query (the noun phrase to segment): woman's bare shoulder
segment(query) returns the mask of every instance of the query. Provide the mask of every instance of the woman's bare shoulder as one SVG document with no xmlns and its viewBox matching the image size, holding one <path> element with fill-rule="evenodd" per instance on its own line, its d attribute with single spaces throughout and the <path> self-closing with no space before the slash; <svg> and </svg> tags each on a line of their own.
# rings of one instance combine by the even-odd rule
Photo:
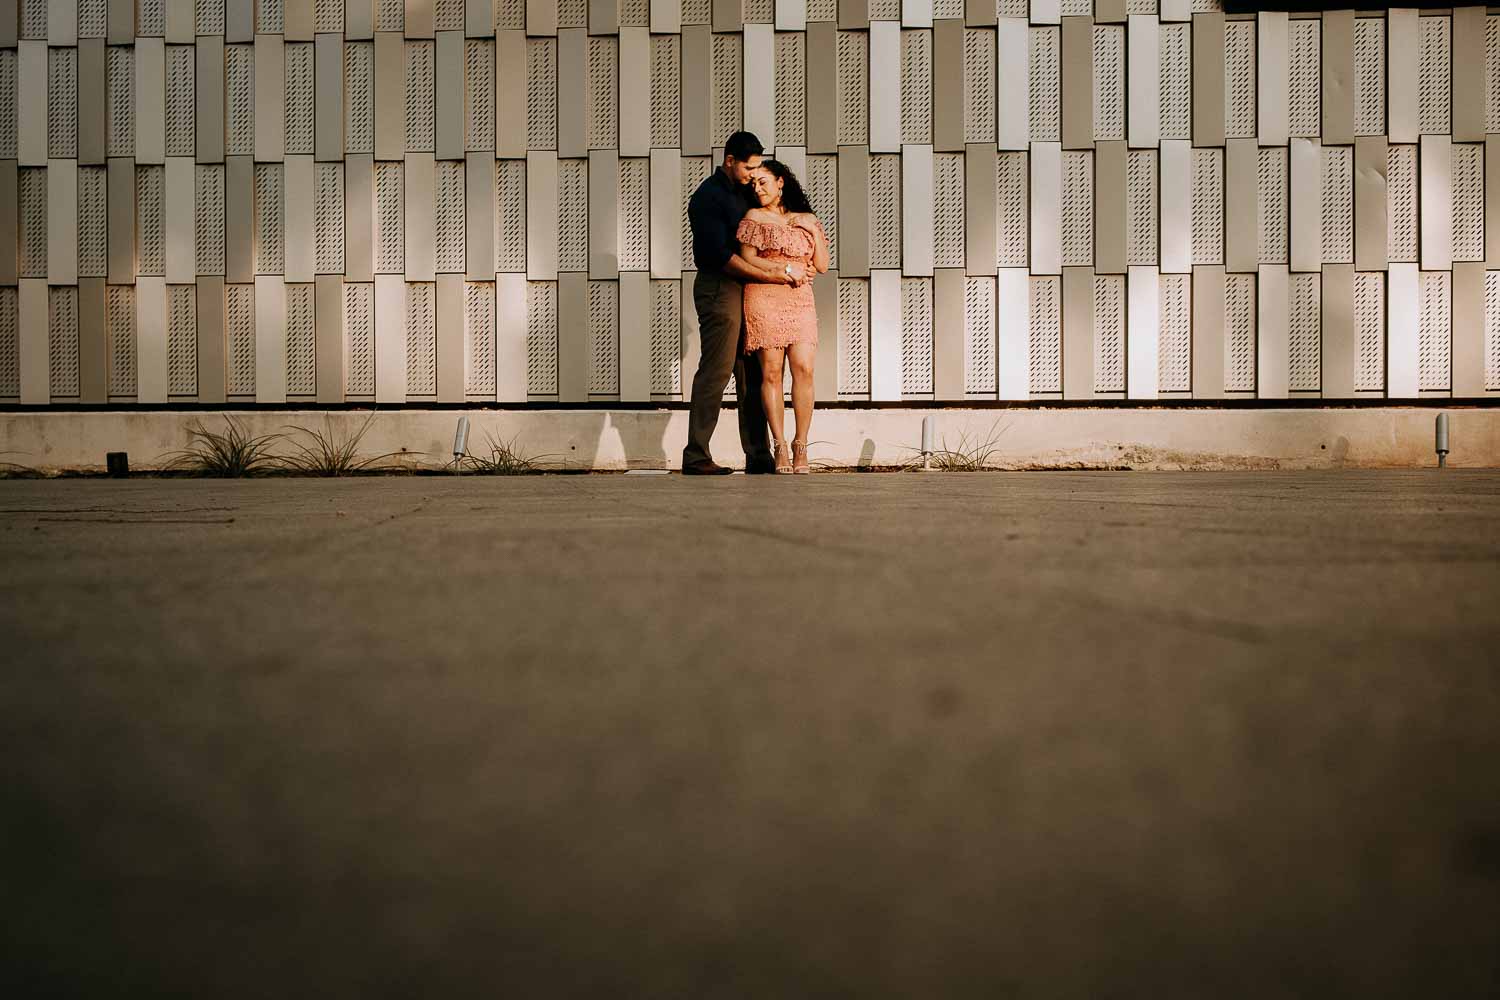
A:
<svg viewBox="0 0 1500 1000">
<path fill-rule="evenodd" d="M 755 222 L 759 222 L 764 223 L 778 221 L 776 214 L 766 209 L 757 207 L 749 210 L 746 214 L 745 218 Z"/>
</svg>

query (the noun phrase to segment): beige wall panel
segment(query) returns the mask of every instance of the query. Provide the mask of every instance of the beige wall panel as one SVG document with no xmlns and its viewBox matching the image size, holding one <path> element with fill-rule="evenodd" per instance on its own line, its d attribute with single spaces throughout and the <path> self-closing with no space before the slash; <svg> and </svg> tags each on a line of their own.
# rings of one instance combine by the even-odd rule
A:
<svg viewBox="0 0 1500 1000">
<path fill-rule="evenodd" d="M 1326 263 L 1322 270 L 1321 307 L 1322 370 L 1321 375 L 1323 398 L 1345 399 L 1354 397 L 1357 356 L 1354 311 L 1354 265 Z"/>
<path fill-rule="evenodd" d="M 588 217 L 589 277 L 593 280 L 612 279 L 618 277 L 620 240 L 619 231 L 619 155 L 612 150 L 590 150 L 588 157 Z"/>
<path fill-rule="evenodd" d="M 806 0 L 775 0 L 774 11 L 774 23 L 777 31 L 800 31 L 806 28 Z M 652 31 L 677 30 L 657 28 L 655 21 L 655 10 L 654 5 Z"/>
<path fill-rule="evenodd" d="M 870 271 L 869 223 L 870 187 L 870 156 L 866 146 L 840 146 L 838 153 L 838 250 L 841 277 L 866 277 Z"/>
<path fill-rule="evenodd" d="M 285 403 L 287 395 L 286 358 L 286 298 L 285 285 L 281 276 L 263 275 L 255 278 L 255 340 L 256 360 L 255 391 L 257 403 Z"/>
<path fill-rule="evenodd" d="M 405 279 L 412 281 L 433 281 L 435 273 L 435 228 L 436 172 L 433 154 L 419 152 L 406 154 L 403 170 L 404 200 Z"/>
<path fill-rule="evenodd" d="M 17 155 L 20 166 L 46 166 L 48 150 L 48 47 L 40 41 L 19 41 L 17 48 L 17 85 L 16 102 Z"/>
<path fill-rule="evenodd" d="M 17 45 L 19 30 L 19 6 L 20 0 L 0 0 L 0 47 L 13 47 Z M 122 0 L 112 0 L 113 3 L 118 3 Z M 133 0 L 131 13 L 133 21 Z"/>
<path fill-rule="evenodd" d="M 527 397 L 527 284 L 525 274 L 505 273 L 496 275 L 496 373 L 497 399 L 501 402 L 524 402 Z"/>
<path fill-rule="evenodd" d="M 558 33 L 557 0 L 526 0 L 526 13 L 525 22 L 527 34 L 534 36 L 554 36 Z M 406 34 L 411 35 L 409 26 Z"/>
<path fill-rule="evenodd" d="M 1128 19 L 1127 34 L 1127 139 L 1131 148 L 1148 148 L 1158 145 L 1160 138 L 1160 37 L 1159 21 L 1156 16 L 1131 14 Z"/>
<path fill-rule="evenodd" d="M 560 29 L 558 33 L 557 56 L 557 156 L 562 157 L 583 157 L 588 155 L 588 90 L 587 35 L 583 29 Z"/>
<path fill-rule="evenodd" d="M 401 275 L 381 274 L 374 277 L 375 394 L 376 403 L 404 403 L 407 397 L 407 322 L 406 283 Z M 440 341 L 438 355 L 441 363 L 443 345 Z M 461 368 L 463 355 L 460 350 L 459 355 Z"/>
<path fill-rule="evenodd" d="M 18 290 L 18 362 L 20 370 L 19 402 L 24 405 L 47 405 L 50 401 L 49 317 L 49 291 L 45 279 L 20 279 Z"/>
<path fill-rule="evenodd" d="M 566 272 L 558 275 L 557 287 L 558 343 L 558 401 L 563 402 L 586 402 L 588 398 L 589 342 L 590 331 L 588 301 L 588 278 L 585 272 Z"/>
<path fill-rule="evenodd" d="M 775 147 L 774 33 L 771 24 L 745 24 L 742 41 L 742 128 L 756 135 L 768 151 Z"/>
<path fill-rule="evenodd" d="M 405 151 L 406 110 L 404 36 L 399 32 L 377 32 L 374 36 L 374 156 L 376 160 L 387 161 L 403 159 Z M 522 67 L 522 81 L 519 92 L 524 100 L 524 53 Z"/>
<path fill-rule="evenodd" d="M 621 156 L 634 157 L 648 156 L 651 148 L 650 128 L 651 110 L 651 62 L 650 37 L 645 27 L 622 27 L 619 32 L 618 113 L 619 151 Z M 768 87 L 767 106 L 774 107 L 774 101 Z M 747 74 L 751 66 L 747 57 Z M 767 30 L 768 46 L 772 44 Z"/>
<path fill-rule="evenodd" d="M 315 36 L 314 49 L 314 146 L 315 158 L 320 161 L 338 160 L 343 158 L 344 100 L 343 42 L 341 34 L 321 33 Z"/>
<path fill-rule="evenodd" d="M 129 158 L 112 158 L 107 165 L 107 271 L 109 284 L 127 284 L 135 282 L 135 240 L 136 178 L 135 161 Z"/>
<path fill-rule="evenodd" d="M 871 23 L 869 38 L 869 65 L 876 70 L 870 73 L 868 84 L 869 113 L 868 132 L 871 152 L 878 153 L 900 152 L 901 146 L 901 30 L 899 22 L 882 20 Z M 747 88 L 747 122 L 749 97 Z"/>
<path fill-rule="evenodd" d="M 19 279 L 19 249 L 17 237 L 19 223 L 19 183 L 18 168 L 15 160 L 0 160 L 0 234 L 5 234 L 5 238 L 0 240 L 0 285 L 11 286 L 16 285 Z M 133 200 L 133 175 L 131 194 Z"/>
<path fill-rule="evenodd" d="M 935 151 L 959 152 L 964 150 L 964 92 L 963 63 L 964 25 L 961 19 L 938 19 L 934 21 L 932 47 L 932 133 Z M 812 59 L 808 68 L 809 152 L 822 152 L 827 150 L 812 147 L 812 106 L 815 99 L 823 101 L 826 106 L 828 138 L 832 142 L 834 123 L 834 102 L 832 97 L 835 73 L 832 59 Z M 833 38 L 827 40 L 830 49 L 813 48 L 814 27 L 809 27 L 808 52 L 832 51 Z M 813 91 L 815 69 L 813 63 L 817 64 L 818 86 L 828 88 L 815 97 Z"/>
<path fill-rule="evenodd" d="M 77 290 L 78 373 L 78 402 L 86 404 L 105 404 L 109 398 L 108 386 L 110 365 L 108 336 L 106 322 L 106 290 L 104 281 L 96 277 L 87 277 L 80 280 Z"/>
<path fill-rule="evenodd" d="M 1257 395 L 1261 398 L 1286 398 L 1289 392 L 1290 378 L 1289 304 L 1290 278 L 1287 265 L 1268 264 L 1259 266 L 1257 282 Z"/>
<path fill-rule="evenodd" d="M 998 149 L 1025 150 L 1029 140 L 1029 27 L 1025 18 L 1003 17 L 997 23 L 996 135 Z M 876 95 L 872 86 L 871 94 L 872 112 Z M 899 86 L 899 72 L 893 74 Z M 899 58 L 895 65 L 899 70 Z"/>
<path fill-rule="evenodd" d="M 375 16 L 375 0 L 345 0 L 344 31 L 346 39 L 370 40 L 373 36 Z"/>
<path fill-rule="evenodd" d="M 1230 139 L 1226 141 L 1225 170 L 1224 262 L 1227 272 L 1255 272 L 1258 266 L 1258 145 L 1255 139 Z"/>
<path fill-rule="evenodd" d="M 1485 379 L 1485 267 L 1478 262 L 1454 264 L 1452 280 L 1452 394 L 1456 399 L 1486 396 Z"/>
<path fill-rule="evenodd" d="M 196 0 L 164 0 L 166 8 L 165 13 L 166 42 L 170 44 L 192 44 L 195 40 Z M 286 0 L 286 18 L 288 29 L 292 26 L 293 14 L 302 4 L 306 5 L 310 39 L 313 0 Z"/>
<path fill-rule="evenodd" d="M 374 209 L 374 165 L 373 154 L 349 154 L 345 160 L 345 280 L 352 282 L 368 282 L 374 280 L 374 244 L 375 232 Z"/>
<path fill-rule="evenodd" d="M 742 0 L 711 0 L 711 20 L 713 31 L 719 33 L 740 31 L 743 24 L 742 9 Z"/>
<path fill-rule="evenodd" d="M 195 54 L 195 158 L 198 163 L 223 163 L 225 146 L 224 45 L 223 36 L 201 36 L 196 39 Z"/>
<path fill-rule="evenodd" d="M 1094 350 L 1093 346 L 1094 272 L 1092 268 L 1068 266 L 1063 269 L 1062 278 L 1063 303 L 1062 308 L 1062 330 L 1063 390 L 1065 399 L 1090 399 L 1094 397 Z"/>
<path fill-rule="evenodd" d="M 469 279 L 476 281 L 493 281 L 495 273 L 495 215 L 496 209 L 495 164 L 490 152 L 467 153 L 465 172 L 466 259 Z"/>
<path fill-rule="evenodd" d="M 933 275 L 934 257 L 934 155 L 931 145 L 907 145 L 902 147 L 901 184 L 902 274 L 918 276 Z"/>
<path fill-rule="evenodd" d="M 1319 270 L 1322 264 L 1323 149 L 1319 140 L 1291 139 L 1289 155 L 1289 214 L 1290 236 L 1289 259 L 1291 271 L 1304 272 Z"/>
<path fill-rule="evenodd" d="M 285 157 L 283 182 L 284 198 L 284 227 L 285 281 L 290 282 L 314 282 L 316 245 L 314 229 L 315 168 L 313 158 L 307 154 Z"/>
<path fill-rule="evenodd" d="M 1192 167 L 1192 148 L 1189 140 L 1162 140 L 1158 159 L 1159 173 L 1159 236 L 1160 269 L 1162 273 L 1190 273 L 1192 263 L 1191 198 Z"/>
<path fill-rule="evenodd" d="M 681 32 L 681 0 L 649 0 L 649 31 L 654 34 L 676 34 Z M 784 2 L 801 2 L 801 0 L 784 0 Z M 778 3 L 778 18 L 780 8 Z"/>
<path fill-rule="evenodd" d="M 1225 141 L 1224 100 L 1225 85 L 1224 76 L 1224 16 L 1220 13 L 1203 13 L 1193 15 L 1192 89 L 1193 129 L 1193 145 L 1198 146 L 1223 146 Z"/>
<path fill-rule="evenodd" d="M 998 257 L 997 232 L 997 150 L 992 143 L 967 144 L 965 155 L 965 260 L 967 275 L 995 275 Z M 840 237 L 841 262 L 844 254 L 841 232 Z M 840 272 L 846 275 L 850 273 L 846 269 Z"/>
<path fill-rule="evenodd" d="M 838 0 L 838 27 L 842 30 L 867 28 L 869 24 L 869 13 L 868 0 Z M 979 14 L 968 14 L 970 23 L 979 23 L 974 17 L 983 16 L 983 4 L 975 4 L 974 0 L 970 0 L 969 5 L 970 12 L 979 7 Z M 991 4 L 988 13 L 989 20 L 983 23 L 995 24 L 993 4 Z M 716 4 L 721 3 L 735 3 L 739 0 L 715 0 Z M 726 30 L 719 27 L 716 21 L 715 30 Z"/>
<path fill-rule="evenodd" d="M 283 13 L 284 29 L 283 36 L 285 41 L 312 41 L 314 36 L 315 0 L 283 0 Z M 411 22 L 408 15 L 407 25 L 409 31 Z M 194 0 L 187 0 L 190 6 Z M 177 0 L 168 0 L 169 3 Z"/>
<path fill-rule="evenodd" d="M 1157 266 L 1130 266 L 1127 273 L 1127 327 L 1126 350 L 1127 397 L 1131 399 L 1157 399 L 1159 386 L 1158 363 L 1160 331 L 1160 274 Z"/>
<path fill-rule="evenodd" d="M 527 275 L 530 280 L 553 280 L 557 277 L 558 255 L 558 171 L 557 156 L 549 151 L 534 151 L 527 155 L 526 188 Z"/>
<path fill-rule="evenodd" d="M 1486 6 L 1469 6 L 1453 8 L 1452 41 L 1451 91 L 1453 96 L 1451 112 L 1452 139 L 1456 142 L 1476 142 L 1485 139 L 1486 103 L 1482 96 L 1486 94 Z"/>
<path fill-rule="evenodd" d="M 1389 8 L 1387 15 L 1386 37 L 1387 41 L 1387 139 L 1393 143 L 1414 143 L 1418 141 L 1419 45 L 1418 11 L 1414 8 Z"/>
<path fill-rule="evenodd" d="M 252 156 L 234 155 L 226 157 L 225 180 L 225 266 L 226 283 L 251 283 L 254 279 L 254 217 L 254 165 Z"/>
<path fill-rule="evenodd" d="M 678 279 L 683 269 L 681 227 L 681 160 L 678 149 L 657 149 L 650 152 L 650 260 L 652 277 L 664 279 Z"/>
<path fill-rule="evenodd" d="M 136 285 L 135 301 L 136 307 L 137 401 L 142 404 L 165 404 L 168 400 L 167 296 L 164 277 L 159 276 L 142 278 Z"/>
<path fill-rule="evenodd" d="M 78 43 L 77 24 L 77 0 L 47 0 L 47 43 L 52 46 L 72 46 Z"/>
<path fill-rule="evenodd" d="M 226 401 L 226 306 L 224 282 L 222 276 L 202 276 L 196 280 L 197 307 L 198 403 L 222 403 Z M 174 283 L 169 275 L 167 283 Z M 168 169 L 173 158 L 168 158 Z"/>
<path fill-rule="evenodd" d="M 619 339 L 618 372 L 619 399 L 623 402 L 649 402 L 651 398 L 651 367 L 650 348 L 652 303 L 649 273 L 641 271 L 623 273 L 619 276 L 618 299 L 618 335 Z"/>
<path fill-rule="evenodd" d="M 502 158 L 524 158 L 526 154 L 527 97 L 526 78 L 527 71 L 526 34 L 520 30 L 503 30 L 496 33 L 495 81 L 496 91 L 496 156 Z"/>
<path fill-rule="evenodd" d="M 1192 344 L 1193 366 L 1192 386 L 1194 398 L 1224 398 L 1225 269 L 1218 265 L 1200 265 L 1194 267 L 1191 297 L 1193 318 Z"/>
<path fill-rule="evenodd" d="M 437 31 L 436 36 L 435 61 L 435 159 L 463 159 L 465 152 L 465 60 L 463 31 Z"/>
<path fill-rule="evenodd" d="M 1128 226 L 1127 173 L 1127 146 L 1123 140 L 1099 141 L 1096 145 L 1094 182 L 1095 186 L 1095 272 L 1102 274 L 1125 274 L 1127 266 Z"/>
<path fill-rule="evenodd" d="M 1387 396 L 1397 399 L 1417 398 L 1419 392 L 1419 338 L 1421 300 L 1419 267 L 1413 263 L 1391 263 L 1387 270 Z"/>
<path fill-rule="evenodd" d="M 173 284 L 194 282 L 196 274 L 196 232 L 195 209 L 196 177 L 195 167 L 191 157 L 166 157 L 164 174 L 163 207 L 165 274 L 167 282 Z M 311 219 L 311 203 L 309 198 L 307 218 Z"/>
<path fill-rule="evenodd" d="M 316 356 L 316 384 L 317 402 L 321 404 L 340 403 L 344 398 L 344 305 L 343 278 L 338 275 L 318 275 L 314 280 L 314 297 Z"/>
<path fill-rule="evenodd" d="M 77 226 L 78 219 L 77 161 L 72 159 L 53 159 L 48 162 L 47 181 L 48 281 L 51 285 L 76 284 L 78 279 Z"/>
<path fill-rule="evenodd" d="M 939 268 L 934 271 L 933 294 L 933 378 L 934 398 L 940 400 L 965 398 L 965 312 L 966 276 L 962 268 Z"/>
<path fill-rule="evenodd" d="M 819 346 L 814 375 L 815 397 L 818 402 L 837 400 L 838 365 L 837 360 L 838 328 L 837 313 L 838 271 L 831 270 L 814 278 L 814 289 L 819 335 Z M 682 367 L 685 385 L 689 390 L 683 397 L 690 398 L 691 375 L 686 374 L 696 369 L 696 352 L 690 368 L 686 356 L 688 350 L 685 346 Z M 697 345 L 698 339 L 696 327 L 688 328 L 685 323 L 685 336 L 690 336 L 692 345 Z M 690 289 L 686 275 L 683 287 Z M 691 301 L 690 291 L 682 297 Z M 691 305 L 686 305 L 684 311 L 691 311 Z"/>
<path fill-rule="evenodd" d="M 807 151 L 811 154 L 831 154 L 838 151 L 837 137 L 836 96 L 837 92 L 836 31 L 834 22 L 817 22 L 808 24 L 806 39 L 806 133 Z M 695 151 L 687 145 L 686 110 L 688 88 L 688 35 L 685 27 L 683 42 L 684 124 L 683 137 L 683 155 L 694 155 Z M 707 131 L 708 50 L 706 41 L 703 46 L 701 91 L 696 100 L 703 102 L 704 131 Z M 934 133 L 936 137 L 942 108 L 941 93 L 935 92 L 934 111 Z M 962 103 L 956 100 L 956 109 L 946 109 L 951 117 L 956 114 L 958 118 L 958 136 L 962 137 Z M 956 29 L 958 40 L 961 72 L 962 25 Z M 934 87 L 938 87 L 937 58 L 934 62 Z"/>
<path fill-rule="evenodd" d="M 996 298 L 997 313 L 996 334 L 997 338 L 996 349 L 997 398 L 1003 400 L 1026 400 L 1030 395 L 1029 349 L 1030 305 L 1030 284 L 1026 269 L 1006 267 L 997 269 Z"/>
<path fill-rule="evenodd" d="M 1061 144 L 1056 142 L 1036 142 L 1031 144 L 1030 163 L 1030 269 L 1033 274 L 1060 275 L 1062 266 L 1062 226 L 1061 213 L 1062 191 L 1062 157 Z"/>
<path fill-rule="evenodd" d="M 1092 44 L 1093 20 L 1092 16 L 1066 16 L 1061 19 L 1061 124 L 1062 147 L 1066 149 L 1093 149 L 1093 77 Z"/>
<path fill-rule="evenodd" d="M 252 41 L 255 28 L 256 0 L 225 0 L 225 32 L 226 42 L 237 43 L 247 43 Z M 353 0 L 349 1 L 350 14 L 346 14 L 346 24 L 351 24 L 352 12 L 359 5 Z M 373 7 L 371 7 L 371 17 L 373 17 Z"/>
<path fill-rule="evenodd" d="M 1423 270 L 1450 270 L 1453 264 L 1452 162 L 1452 148 L 1450 135 L 1421 135 L 1419 170 L 1420 260 Z"/>
<path fill-rule="evenodd" d="M 1486 267 L 1492 269 L 1500 269 L 1500 135 L 1492 134 L 1486 136 L 1484 154 L 1484 218 Z"/>
<path fill-rule="evenodd" d="M 162 38 L 140 38 L 135 41 L 134 66 L 135 107 L 134 116 L 135 161 L 139 163 L 161 164 L 165 159 L 165 50 Z"/>
<path fill-rule="evenodd" d="M 1361 271 L 1386 269 L 1387 260 L 1387 196 L 1388 144 L 1384 137 L 1362 137 L 1356 139 L 1354 156 L 1355 220 L 1355 269 Z"/>
<path fill-rule="evenodd" d="M 84 165 L 99 165 L 104 163 L 107 154 L 106 131 L 106 111 L 108 106 L 106 85 L 105 44 L 102 38 L 80 39 L 77 50 L 77 160 Z"/>
<path fill-rule="evenodd" d="M 1324 144 L 1348 144 L 1354 142 L 1354 10 L 1324 11 L 1322 20 L 1322 140 Z"/>
<path fill-rule="evenodd" d="M 1288 91 L 1289 87 L 1289 57 L 1288 16 L 1285 11 L 1262 11 L 1257 14 L 1256 60 L 1257 118 L 1258 141 L 1262 146 L 1287 145 L 1289 133 Z"/>
<path fill-rule="evenodd" d="M 902 397 L 902 355 L 901 276 L 899 271 L 892 269 L 874 269 L 869 272 L 869 388 L 871 401 L 899 401 Z"/>
<path fill-rule="evenodd" d="M 991 0 L 965 0 L 964 9 L 964 21 L 969 26 L 994 26 L 997 22 L 997 4 Z M 841 23 L 840 27 L 849 27 L 858 25 L 845 25 Z"/>
</svg>

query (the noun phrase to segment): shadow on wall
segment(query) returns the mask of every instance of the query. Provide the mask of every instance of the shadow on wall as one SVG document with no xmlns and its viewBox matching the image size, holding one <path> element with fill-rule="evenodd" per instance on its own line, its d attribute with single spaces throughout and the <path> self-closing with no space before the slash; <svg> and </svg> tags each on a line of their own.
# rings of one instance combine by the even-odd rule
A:
<svg viewBox="0 0 1500 1000">
<path fill-rule="evenodd" d="M 668 411 L 625 411 L 601 413 L 587 431 L 580 432 L 573 441 L 554 461 L 567 469 L 616 468 L 637 469 L 666 469 L 668 465 L 668 435 L 673 414 Z M 677 440 L 672 447 L 680 453 L 683 442 Z"/>
</svg>

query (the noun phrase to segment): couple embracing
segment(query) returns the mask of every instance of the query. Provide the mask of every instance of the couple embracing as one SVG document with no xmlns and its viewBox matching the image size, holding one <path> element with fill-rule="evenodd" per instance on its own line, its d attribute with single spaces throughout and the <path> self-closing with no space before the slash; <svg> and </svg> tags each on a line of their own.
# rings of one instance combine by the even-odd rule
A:
<svg viewBox="0 0 1500 1000">
<path fill-rule="evenodd" d="M 708 449 L 731 371 L 736 375 L 740 435 L 748 473 L 808 473 L 807 442 L 814 401 L 813 374 L 818 327 L 811 279 L 829 268 L 828 242 L 799 182 L 786 165 L 767 156 L 754 134 L 737 131 L 726 140 L 723 163 L 695 190 L 688 207 L 697 275 L 693 290 L 702 350 L 692 387 L 688 437 L 681 470 L 687 475 L 727 475 L 733 470 L 715 463 Z M 783 372 L 790 364 L 796 433 L 789 447 L 785 435 Z"/>
</svg>

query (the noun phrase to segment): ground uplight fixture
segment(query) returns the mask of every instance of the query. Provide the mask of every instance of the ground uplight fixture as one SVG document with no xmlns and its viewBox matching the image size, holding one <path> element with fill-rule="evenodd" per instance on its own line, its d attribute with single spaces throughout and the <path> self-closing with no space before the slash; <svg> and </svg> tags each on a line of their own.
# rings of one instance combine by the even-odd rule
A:
<svg viewBox="0 0 1500 1000">
<path fill-rule="evenodd" d="M 453 446 L 453 454 L 455 463 L 465 455 L 470 423 L 469 419 L 465 414 L 458 418 Z"/>
<path fill-rule="evenodd" d="M 1437 454 L 1439 468 L 1445 468 L 1447 456 L 1449 452 L 1449 417 L 1447 413 L 1439 413 L 1436 419 L 1435 432 L 1435 450 Z"/>
<path fill-rule="evenodd" d="M 930 471 L 930 459 L 933 451 L 934 431 L 934 419 L 930 416 L 924 416 L 922 426 L 921 449 L 924 471 Z"/>
</svg>

